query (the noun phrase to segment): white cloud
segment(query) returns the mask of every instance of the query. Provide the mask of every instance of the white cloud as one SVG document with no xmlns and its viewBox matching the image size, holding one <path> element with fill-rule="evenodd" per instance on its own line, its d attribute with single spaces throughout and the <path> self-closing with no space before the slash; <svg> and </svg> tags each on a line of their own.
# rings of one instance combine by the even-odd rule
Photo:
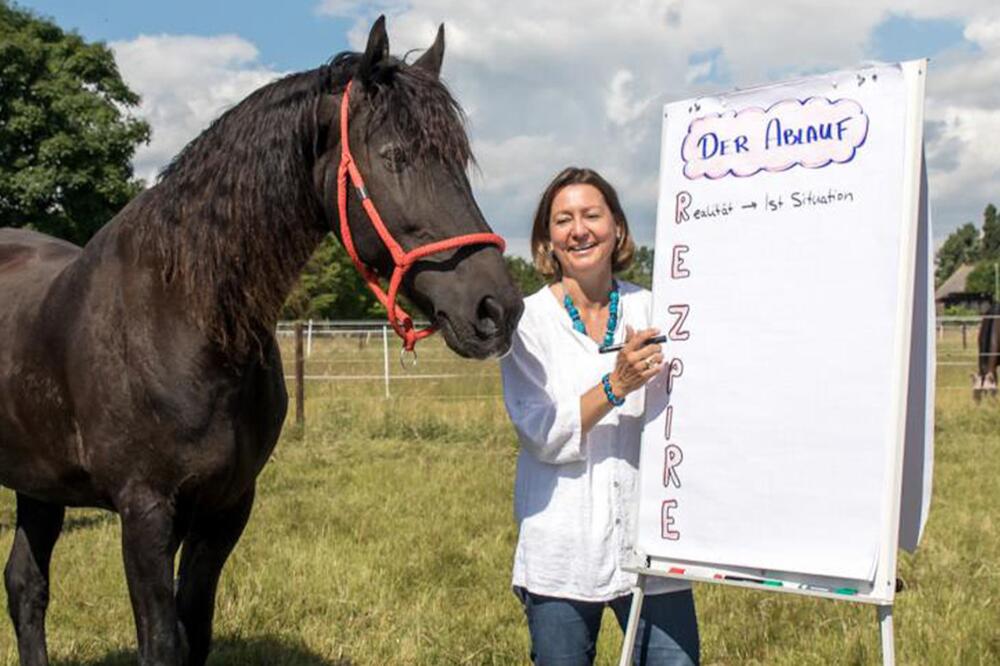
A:
<svg viewBox="0 0 1000 666">
<path fill-rule="evenodd" d="M 935 214 L 936 235 L 941 238 L 965 222 L 973 221 L 979 224 L 985 203 L 1000 203 L 1000 163 L 992 137 L 1000 136 L 1000 13 L 995 8 L 992 15 L 984 13 L 966 23 L 964 37 L 978 48 L 948 53 L 932 62 L 929 69 L 925 117 L 936 129 L 927 138 L 930 193 Z"/>
<path fill-rule="evenodd" d="M 620 69 L 613 75 L 605 101 L 605 108 L 608 119 L 615 125 L 624 126 L 635 121 L 646 114 L 654 97 L 638 100 L 634 100 L 633 82 L 635 78 L 634 74 L 628 69 Z"/>
<path fill-rule="evenodd" d="M 691 64 L 688 68 L 685 78 L 685 83 L 691 85 L 709 75 L 712 71 L 713 63 L 711 60 L 708 60 L 697 63 Z"/>
<path fill-rule="evenodd" d="M 374 15 L 386 12 L 393 54 L 429 47 L 439 22 L 446 22 L 446 50 L 443 77 L 470 116 L 470 133 L 482 174 L 472 179 L 483 210 L 496 229 L 510 238 L 526 238 L 535 201 L 551 176 L 569 163 L 597 168 L 617 186 L 639 239 L 650 241 L 655 220 L 660 120 L 658 109 L 662 102 L 716 92 L 722 84 L 703 82 L 713 71 L 727 74 L 726 87 L 745 87 L 786 76 L 852 66 L 864 60 L 873 28 L 892 13 L 920 19 L 943 18 L 962 22 L 969 45 L 935 56 L 928 78 L 926 113 L 930 127 L 927 150 L 938 236 L 979 213 L 999 179 L 988 139 L 1000 127 L 1000 15 L 991 0 L 873 0 L 849 8 L 801 0 L 771 0 L 763 5 L 734 0 L 579 0 L 573 3 L 521 0 L 498 3 L 491 0 L 323 0 L 314 7 L 318 14 L 356 17 L 347 39 L 352 49 L 362 50 Z M 136 172 L 147 179 L 220 113 L 254 89 L 283 74 L 260 64 L 255 46 L 238 36 L 197 37 L 160 35 L 112 44 L 126 82 L 143 96 L 142 113 L 153 124 L 153 143 L 137 154 Z"/>
<path fill-rule="evenodd" d="M 966 26 L 964 38 L 978 46 L 938 55 L 930 67 L 926 118 L 939 129 L 927 142 L 938 235 L 945 234 L 969 216 L 963 207 L 981 208 L 994 193 L 997 162 L 982 137 L 995 136 L 1000 106 L 1000 27 L 993 0 L 878 0 L 852 4 L 773 0 L 763 5 L 736 0 L 689 2 L 676 0 L 579 0 L 571 4 L 524 0 L 497 3 L 487 0 L 413 0 L 396 4 L 387 19 L 393 53 L 429 45 L 438 22 L 445 21 L 447 46 L 443 75 L 462 104 L 470 111 L 471 133 L 484 178 L 474 181 L 486 216 L 500 232 L 512 237 L 526 236 L 533 204 L 551 175 L 569 163 L 593 166 L 603 172 L 618 188 L 640 238 L 651 238 L 655 215 L 659 143 L 659 106 L 661 102 L 715 92 L 720 85 L 702 83 L 714 65 L 704 54 L 719 49 L 718 60 L 733 86 L 745 87 L 803 73 L 850 67 L 865 60 L 873 29 L 891 14 L 921 19 L 954 19 Z M 348 40 L 353 48 L 363 48 L 372 14 L 360 14 Z"/>
<path fill-rule="evenodd" d="M 137 150 L 134 166 L 137 175 L 151 183 L 157 173 L 178 152 L 225 110 L 241 100 L 250 92 L 282 74 L 257 63 L 258 53 L 254 45 L 238 36 L 226 35 L 211 37 L 164 35 L 153 36 L 141 35 L 135 39 L 111 43 L 121 74 L 130 88 L 141 95 L 140 115 L 152 125 L 152 143 Z"/>
</svg>

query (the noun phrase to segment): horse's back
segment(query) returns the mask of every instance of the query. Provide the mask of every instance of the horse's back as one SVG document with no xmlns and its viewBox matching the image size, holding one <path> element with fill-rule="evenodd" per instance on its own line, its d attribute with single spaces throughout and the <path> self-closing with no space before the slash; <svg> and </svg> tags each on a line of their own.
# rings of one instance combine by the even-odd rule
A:
<svg viewBox="0 0 1000 666">
<path fill-rule="evenodd" d="M 29 279 L 35 280 L 47 273 L 54 274 L 73 261 L 80 255 L 81 248 L 71 243 L 31 230 L 15 228 L 0 228 L 0 291 Z"/>
<path fill-rule="evenodd" d="M 81 248 L 65 241 L 31 230 L 12 228 L 0 228 L 0 302 L 3 306 L 0 310 L 0 338 L 13 342 L 20 335 L 32 335 L 39 311 L 55 277 L 80 256 Z M 8 353 L 13 350 L 9 344 Z"/>
</svg>

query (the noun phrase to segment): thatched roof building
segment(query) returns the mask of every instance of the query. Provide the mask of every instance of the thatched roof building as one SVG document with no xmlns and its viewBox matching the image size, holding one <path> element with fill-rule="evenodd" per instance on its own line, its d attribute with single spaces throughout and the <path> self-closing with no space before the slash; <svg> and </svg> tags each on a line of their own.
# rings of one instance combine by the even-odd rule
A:
<svg viewBox="0 0 1000 666">
<path fill-rule="evenodd" d="M 956 269 L 953 273 L 935 292 L 936 313 L 940 315 L 947 306 L 963 306 L 982 313 L 988 309 L 992 302 L 991 295 L 977 292 L 968 292 L 966 288 L 967 280 L 975 265 L 965 264 Z"/>
</svg>

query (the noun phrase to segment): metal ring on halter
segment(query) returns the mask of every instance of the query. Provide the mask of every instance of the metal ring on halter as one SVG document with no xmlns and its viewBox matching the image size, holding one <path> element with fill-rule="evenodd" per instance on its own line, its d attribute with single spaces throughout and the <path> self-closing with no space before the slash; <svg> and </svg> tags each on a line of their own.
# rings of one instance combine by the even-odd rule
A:
<svg viewBox="0 0 1000 666">
<path fill-rule="evenodd" d="M 400 359 L 401 367 L 405 370 L 411 370 L 417 366 L 417 354 L 415 349 L 409 351 L 403 347 L 400 354 Z M 407 358 L 409 358 L 413 360 L 408 364 Z"/>
</svg>

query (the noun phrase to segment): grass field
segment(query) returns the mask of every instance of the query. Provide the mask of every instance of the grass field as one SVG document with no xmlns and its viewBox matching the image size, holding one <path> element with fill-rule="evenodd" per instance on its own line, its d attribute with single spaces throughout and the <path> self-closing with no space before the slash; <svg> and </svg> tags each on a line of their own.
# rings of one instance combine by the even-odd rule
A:
<svg viewBox="0 0 1000 666">
<path fill-rule="evenodd" d="M 520 608 L 509 589 L 510 561 L 516 534 L 510 510 L 516 441 L 501 404 L 497 365 L 458 361 L 435 340 L 422 343 L 418 374 L 463 375 L 436 379 L 392 380 L 392 399 L 384 400 L 380 379 L 307 383 L 306 428 L 287 427 L 273 460 L 262 473 L 254 516 L 225 573 L 218 600 L 214 665 L 276 664 L 280 665 L 527 664 L 528 637 Z M 940 365 L 938 383 L 935 488 L 932 512 L 922 547 L 914 557 L 903 553 L 898 571 L 907 588 L 896 599 L 897 660 L 903 664 L 1000 664 L 1000 402 L 971 403 L 967 366 Z M 702 585 L 696 588 L 704 664 L 879 664 L 879 643 L 873 607 Z M 111 666 L 134 663 L 134 632 L 120 558 L 117 516 L 96 511 L 73 510 L 54 557 L 48 645 L 55 664 L 63 666 Z M 352 340 L 317 342 L 307 374 L 380 375 L 382 367 L 381 347 Z M 13 493 L 0 489 L 0 550 L 9 549 L 14 518 Z M 621 634 L 607 613 L 598 664 L 616 664 Z M 17 664 L 13 632 L 9 622 L 0 622 L 0 666 Z M 971 357 L 951 331 L 940 345 L 940 360 L 955 364 Z"/>
</svg>

